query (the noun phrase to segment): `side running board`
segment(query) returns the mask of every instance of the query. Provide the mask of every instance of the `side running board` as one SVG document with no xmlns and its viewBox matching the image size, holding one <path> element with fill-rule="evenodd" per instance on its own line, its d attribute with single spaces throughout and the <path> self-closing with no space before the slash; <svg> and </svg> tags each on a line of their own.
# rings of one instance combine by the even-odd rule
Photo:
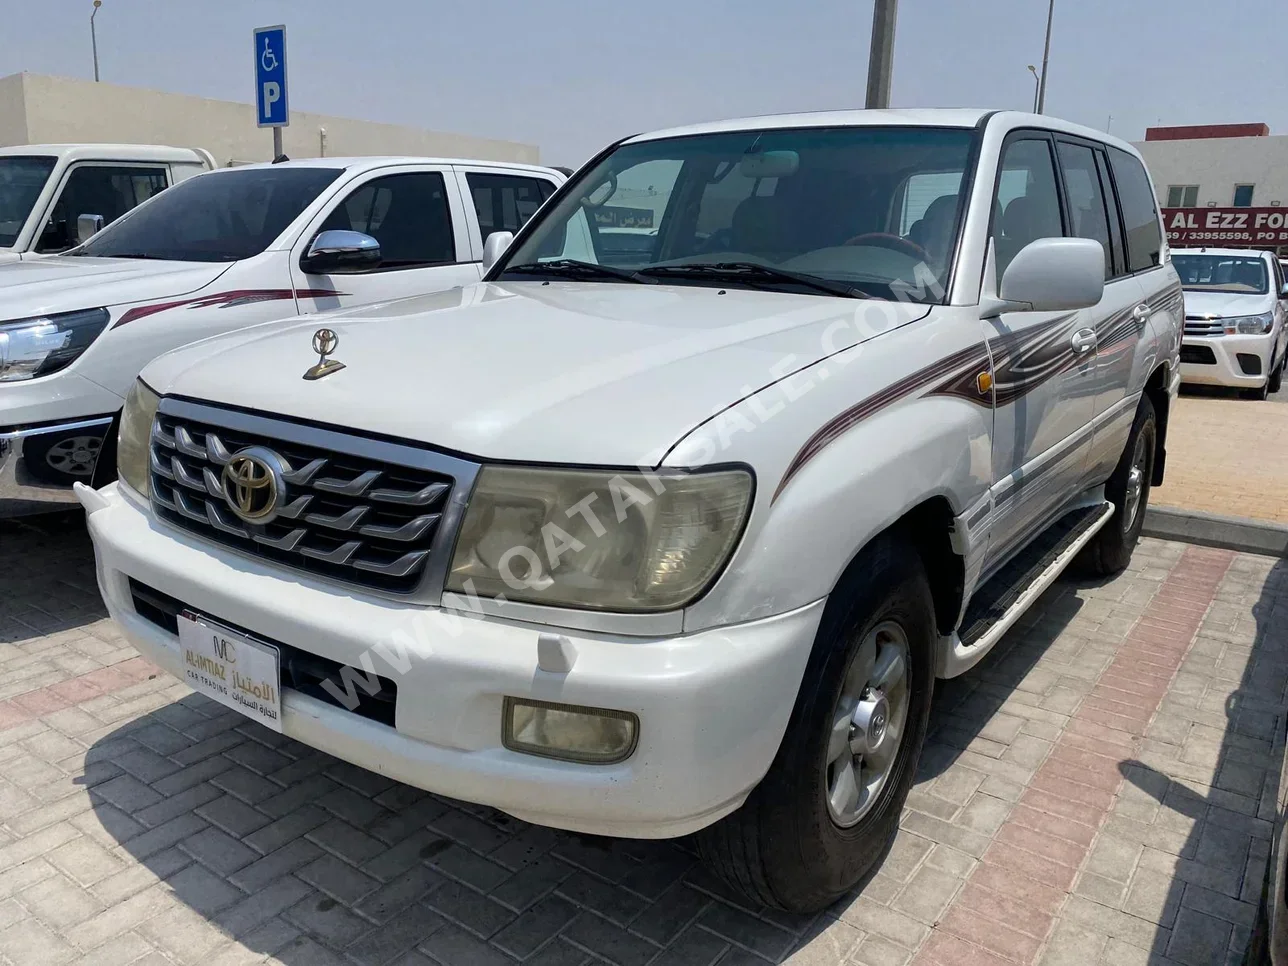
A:
<svg viewBox="0 0 1288 966">
<path fill-rule="evenodd" d="M 1046 530 L 974 594 L 962 622 L 960 631 L 952 636 L 941 651 L 939 678 L 956 677 L 973 667 L 1018 620 L 1037 599 L 1060 575 L 1114 514 L 1114 504 L 1105 502 L 1072 510 Z"/>
</svg>

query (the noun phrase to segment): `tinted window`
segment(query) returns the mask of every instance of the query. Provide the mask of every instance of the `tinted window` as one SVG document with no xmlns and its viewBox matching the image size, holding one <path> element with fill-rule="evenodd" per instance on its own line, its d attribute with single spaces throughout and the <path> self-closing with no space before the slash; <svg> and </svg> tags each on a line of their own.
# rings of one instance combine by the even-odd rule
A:
<svg viewBox="0 0 1288 966">
<path fill-rule="evenodd" d="M 975 135 L 971 130 L 869 127 L 751 130 L 633 141 L 619 147 L 578 178 L 555 206 L 544 210 L 534 232 L 507 256 L 500 278 L 533 278 L 541 261 L 576 259 L 655 272 L 669 284 L 728 285 L 818 293 L 818 289 L 782 278 L 718 279 L 701 269 L 731 263 L 752 263 L 842 282 L 876 297 L 939 301 L 955 251 L 962 179 Z M 530 267 L 510 276 L 510 267 Z M 665 274 L 680 265 L 686 271 Z"/>
<path fill-rule="evenodd" d="M 1256 256 L 1245 257 L 1222 255 L 1190 254 L 1174 254 L 1172 260 L 1185 289 L 1193 291 L 1211 291 L 1244 294 L 1265 294 L 1269 292 L 1269 281 L 1265 259 Z"/>
<path fill-rule="evenodd" d="M 455 244 L 442 174 L 434 172 L 419 172 L 392 175 L 376 179 L 356 189 L 328 216 L 321 230 L 341 229 L 358 231 L 374 237 L 381 244 L 382 268 L 390 268 L 454 262 L 456 258 Z"/>
<path fill-rule="evenodd" d="M 1010 141 L 1004 150 L 994 207 L 993 235 L 998 276 L 999 280 L 1015 255 L 1028 244 L 1041 238 L 1060 237 L 1064 234 L 1061 212 L 1050 142 L 1044 138 L 1021 138 Z"/>
<path fill-rule="evenodd" d="M 55 165 L 55 159 L 51 157 L 29 157 L 8 156 L 0 158 L 0 248 L 13 246 Z"/>
<path fill-rule="evenodd" d="M 1238 207 L 1248 207 L 1252 205 L 1255 186 L 1248 184 L 1234 186 L 1233 206 Z"/>
<path fill-rule="evenodd" d="M 1093 149 L 1084 145 L 1060 142 L 1058 146 L 1069 211 L 1071 232 L 1074 236 L 1099 241 L 1105 251 L 1106 278 L 1113 277 L 1112 247 L 1104 187 L 1101 182 Z"/>
<path fill-rule="evenodd" d="M 167 183 L 166 174 L 163 168 L 95 165 L 80 165 L 70 170 L 50 217 L 41 234 L 35 250 L 42 253 L 65 251 L 77 244 L 77 221 L 81 214 L 100 214 L 108 225 L 143 201 L 166 189 Z"/>
<path fill-rule="evenodd" d="M 1174 185 L 1169 187 L 1167 207 L 1193 207 L 1197 205 L 1199 186 L 1186 186 Z"/>
<path fill-rule="evenodd" d="M 204 261 L 230 261 L 249 257 L 264 251 L 319 194 L 340 175 L 340 169 L 274 166 L 246 168 L 200 175 L 164 191 L 153 203 L 136 209 L 77 249 L 75 254 L 110 257 L 125 257 Z"/>
<path fill-rule="evenodd" d="M 1142 271 L 1160 264 L 1162 239 L 1154 193 L 1146 171 L 1138 159 L 1120 149 L 1110 148 L 1109 153 L 1126 231 L 1127 267 L 1130 272 Z"/>
<path fill-rule="evenodd" d="M 497 231 L 517 232 L 553 191 L 555 186 L 544 179 L 470 172 L 466 175 L 479 222 L 481 237 L 485 240 L 490 233 Z"/>
</svg>

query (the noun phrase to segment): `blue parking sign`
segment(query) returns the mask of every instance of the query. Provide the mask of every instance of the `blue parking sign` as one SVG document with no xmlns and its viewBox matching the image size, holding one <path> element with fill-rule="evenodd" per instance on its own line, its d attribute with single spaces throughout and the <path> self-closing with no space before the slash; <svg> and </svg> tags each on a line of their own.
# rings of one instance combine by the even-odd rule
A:
<svg viewBox="0 0 1288 966">
<path fill-rule="evenodd" d="M 284 127 L 289 125 L 289 116 L 287 88 L 285 25 L 258 28 L 254 30 L 257 121 L 258 127 Z"/>
</svg>

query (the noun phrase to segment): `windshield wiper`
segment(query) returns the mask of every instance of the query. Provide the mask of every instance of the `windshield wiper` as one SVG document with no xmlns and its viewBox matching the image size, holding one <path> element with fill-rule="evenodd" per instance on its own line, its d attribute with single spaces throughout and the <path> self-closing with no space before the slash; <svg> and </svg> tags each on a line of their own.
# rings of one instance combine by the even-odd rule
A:
<svg viewBox="0 0 1288 966">
<path fill-rule="evenodd" d="M 847 283 L 818 276 L 754 262 L 720 262 L 716 263 L 693 263 L 649 266 L 639 270 L 640 274 L 710 279 L 714 281 L 743 282 L 752 285 L 777 282 L 795 284 L 840 297 L 869 299 L 874 297 Z"/>
<path fill-rule="evenodd" d="M 635 270 L 625 269 L 573 259 L 562 258 L 550 261 L 507 266 L 502 275 L 517 273 L 540 275 L 547 274 L 558 276 L 591 278 L 589 277 L 611 278 L 645 284 L 656 284 L 656 280 L 643 275 Z"/>
</svg>

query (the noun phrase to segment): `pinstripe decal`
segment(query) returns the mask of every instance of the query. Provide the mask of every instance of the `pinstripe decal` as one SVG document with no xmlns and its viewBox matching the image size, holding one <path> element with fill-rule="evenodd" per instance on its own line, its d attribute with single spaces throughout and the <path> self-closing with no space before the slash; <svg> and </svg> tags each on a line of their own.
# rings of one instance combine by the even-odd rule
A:
<svg viewBox="0 0 1288 966">
<path fill-rule="evenodd" d="M 116 320 L 111 328 L 117 328 L 136 320 L 178 307 L 199 308 L 216 306 L 227 308 L 266 301 L 289 300 L 296 298 L 321 298 L 348 294 L 332 290 L 312 289 L 293 290 L 289 289 L 252 289 L 248 290 L 235 290 L 174 301 L 134 307 L 129 309 Z"/>
</svg>

